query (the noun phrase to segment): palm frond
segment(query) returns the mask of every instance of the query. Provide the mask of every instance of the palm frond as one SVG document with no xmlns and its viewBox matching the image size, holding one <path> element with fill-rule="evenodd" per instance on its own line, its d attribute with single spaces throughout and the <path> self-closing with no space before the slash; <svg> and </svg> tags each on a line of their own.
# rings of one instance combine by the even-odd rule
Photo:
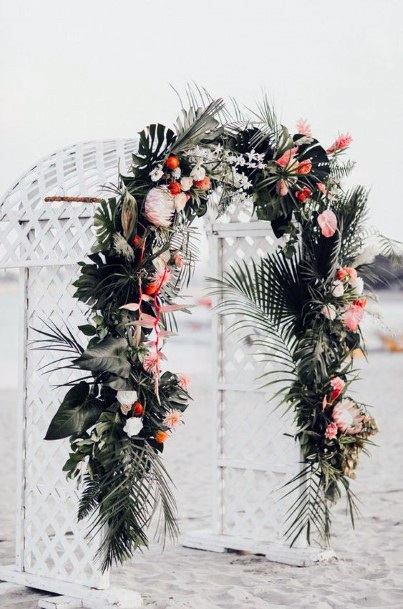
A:
<svg viewBox="0 0 403 609">
<path fill-rule="evenodd" d="M 170 486 L 172 482 L 157 453 L 146 442 L 140 446 L 127 439 L 122 441 L 118 457 L 105 461 L 104 471 L 85 476 L 79 507 L 79 519 L 91 516 L 89 536 L 102 534 L 102 541 L 96 556 L 101 563 L 102 572 L 108 569 L 114 564 L 119 564 L 128 559 L 137 548 L 147 547 L 149 542 L 146 531 L 156 510 L 160 507 L 159 531 L 163 538 L 168 536 L 175 540 L 178 532 L 175 516 L 175 502 Z"/>
<path fill-rule="evenodd" d="M 177 138 L 171 149 L 172 153 L 179 151 L 183 152 L 196 145 L 201 141 L 207 141 L 212 139 L 216 139 L 222 130 L 219 121 L 214 117 L 224 108 L 224 102 L 221 98 L 213 101 L 206 108 L 194 108 L 192 107 L 188 110 L 182 109 L 182 113 L 178 118 L 176 122 L 176 132 Z"/>
</svg>

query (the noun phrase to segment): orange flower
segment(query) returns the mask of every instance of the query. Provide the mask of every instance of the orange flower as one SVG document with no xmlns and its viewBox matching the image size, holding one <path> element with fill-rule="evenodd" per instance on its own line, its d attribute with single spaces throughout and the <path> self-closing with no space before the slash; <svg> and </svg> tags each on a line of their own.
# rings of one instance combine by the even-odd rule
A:
<svg viewBox="0 0 403 609">
<path fill-rule="evenodd" d="M 177 182 L 173 182 L 169 184 L 168 187 L 170 191 L 171 195 L 175 195 L 180 193 L 181 191 L 181 187 L 179 183 Z"/>
<path fill-rule="evenodd" d="M 165 431 L 159 430 L 155 433 L 155 437 L 154 435 L 156 442 L 163 444 L 167 439 L 169 434 Z"/>
<path fill-rule="evenodd" d="M 336 278 L 340 280 L 344 280 L 344 279 L 348 278 L 349 282 L 354 282 L 357 278 L 357 272 L 355 268 L 344 266 L 346 267 L 343 267 L 339 268 L 336 274 Z"/>
<path fill-rule="evenodd" d="M 310 189 L 308 187 L 304 186 L 302 190 L 295 193 L 296 198 L 302 203 L 304 203 L 311 195 L 312 194 Z"/>
<path fill-rule="evenodd" d="M 171 170 L 177 169 L 179 167 L 180 163 L 178 157 L 175 155 L 170 155 L 167 159 L 165 163 L 166 167 Z"/>
<path fill-rule="evenodd" d="M 137 401 L 133 404 L 133 408 L 134 416 L 140 416 L 143 414 L 144 410 L 143 405 L 138 401 Z"/>
<path fill-rule="evenodd" d="M 297 174 L 301 174 L 304 175 L 310 173 L 312 168 L 312 164 L 310 160 L 302 160 L 298 165 L 297 170 Z"/>
<path fill-rule="evenodd" d="M 203 190 L 209 190 L 211 187 L 211 181 L 209 177 L 207 176 L 200 180 L 195 180 L 193 183 L 196 188 Z"/>
<path fill-rule="evenodd" d="M 362 297 L 353 301 L 353 304 L 362 308 L 365 308 L 367 304 L 367 299 L 366 297 Z"/>
</svg>

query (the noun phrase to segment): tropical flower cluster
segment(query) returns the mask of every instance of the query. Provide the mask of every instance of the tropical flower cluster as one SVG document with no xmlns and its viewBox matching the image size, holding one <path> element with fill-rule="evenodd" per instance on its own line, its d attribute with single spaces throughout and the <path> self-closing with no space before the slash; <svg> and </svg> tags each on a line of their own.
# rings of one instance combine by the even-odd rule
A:
<svg viewBox="0 0 403 609">
<path fill-rule="evenodd" d="M 304 121 L 295 136 L 278 124 L 266 101 L 251 120 L 228 122 L 221 99 L 183 110 L 173 128 L 154 123 L 140 133 L 138 150 L 133 154 L 132 175 L 120 176 L 115 195 L 101 203 L 95 214 L 96 244 L 85 262 L 80 263 L 80 275 L 75 283 L 77 299 L 88 306 L 88 323 L 79 328 L 89 341 L 86 347 L 50 323 L 42 341 L 72 356 L 67 366 L 79 372 L 48 429 L 47 440 L 70 437 L 71 451 L 64 468 L 69 478 L 84 477 L 78 517 L 93 517 L 92 530 L 104 530 L 99 554 L 103 570 L 130 557 L 136 549 L 148 545 L 147 528 L 158 505 L 162 509 L 164 530 L 175 536 L 177 528 L 170 480 L 159 455 L 179 426 L 189 401 L 189 377 L 169 371 L 166 342 L 175 336 L 175 312 L 190 312 L 180 300 L 180 290 L 189 281 L 196 258 L 191 221 L 205 213 L 213 192 L 219 214 L 232 202 L 252 204 L 257 217 L 271 222 L 275 235 L 280 238 L 278 251 L 257 262 L 245 262 L 245 271 L 215 282 L 223 300 L 223 312 L 238 312 L 247 324 L 248 313 L 252 316 L 252 332 L 267 336 L 267 358 L 287 365 L 284 383 L 285 399 L 295 411 L 297 434 L 307 466 L 295 481 L 300 488 L 300 476 L 315 478 L 315 485 L 306 484 L 310 494 L 289 532 L 294 538 L 313 525 L 329 534 L 328 503 L 338 498 L 340 481 L 352 502 L 347 479 L 353 477 L 359 454 L 378 427 L 364 406 L 348 397 L 353 350 L 362 348 L 360 328 L 369 295 L 364 287 L 366 261 L 361 226 L 367 196 L 361 188 L 345 194 L 339 183 L 343 168 L 338 159 L 351 140 L 349 135 L 340 136 L 328 149 L 323 148 Z"/>
</svg>

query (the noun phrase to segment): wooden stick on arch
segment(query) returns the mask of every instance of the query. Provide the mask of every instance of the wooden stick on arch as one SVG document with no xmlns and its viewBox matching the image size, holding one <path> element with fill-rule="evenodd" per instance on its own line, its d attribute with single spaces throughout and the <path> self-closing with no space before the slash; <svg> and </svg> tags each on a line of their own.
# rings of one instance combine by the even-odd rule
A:
<svg viewBox="0 0 403 609">
<path fill-rule="evenodd" d="M 80 197 L 58 196 L 54 196 L 52 197 L 45 197 L 44 200 L 46 202 L 64 202 L 95 203 L 102 203 L 106 200 L 102 198 L 90 197 Z"/>
</svg>

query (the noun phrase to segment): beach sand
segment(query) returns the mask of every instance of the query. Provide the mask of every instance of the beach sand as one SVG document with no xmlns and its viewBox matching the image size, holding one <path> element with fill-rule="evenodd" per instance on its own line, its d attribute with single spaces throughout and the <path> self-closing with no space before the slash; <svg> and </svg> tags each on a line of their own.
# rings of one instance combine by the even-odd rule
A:
<svg viewBox="0 0 403 609">
<path fill-rule="evenodd" d="M 362 518 L 357 521 L 355 532 L 351 529 L 342 500 L 334 511 L 332 545 L 339 558 L 304 569 L 269 562 L 262 557 L 232 553 L 217 554 L 168 545 L 163 553 L 160 546 L 153 542 L 149 552 L 139 553 L 131 563 L 112 572 L 112 584 L 134 589 L 142 594 L 147 608 L 162 609 L 352 609 L 364 607 L 376 609 L 403 609 L 403 558 L 402 541 L 403 519 L 403 441 L 402 397 L 403 393 L 403 354 L 371 353 L 369 365 L 362 361 L 363 380 L 354 387 L 361 399 L 373 405 L 381 430 L 376 439 L 378 447 L 371 447 L 371 458 L 363 457 L 353 489 L 361 500 Z M 208 364 L 201 371 L 200 362 L 209 362 L 208 342 L 200 342 L 196 353 L 190 344 L 172 356 L 172 369 L 187 360 L 192 363 L 194 380 L 192 391 L 195 400 L 186 413 L 186 423 L 177 432 L 166 448 L 165 463 L 175 482 L 181 530 L 185 532 L 208 526 L 212 502 L 211 479 L 211 447 L 214 423 L 211 419 Z M 0 564 L 13 562 L 14 551 L 15 451 L 16 435 L 15 388 L 0 392 L 0 460 L 2 467 L 0 493 Z M 27 609 L 33 608 L 42 594 L 23 589 L 9 597 L 2 609 L 17 607 Z"/>
</svg>

